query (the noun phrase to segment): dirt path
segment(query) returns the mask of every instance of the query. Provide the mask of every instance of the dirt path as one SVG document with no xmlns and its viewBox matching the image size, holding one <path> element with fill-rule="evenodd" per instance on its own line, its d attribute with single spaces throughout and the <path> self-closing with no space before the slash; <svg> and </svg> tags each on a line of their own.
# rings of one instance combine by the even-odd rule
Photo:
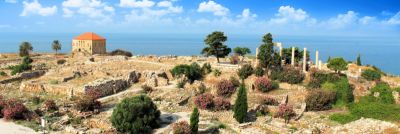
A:
<svg viewBox="0 0 400 134">
<path fill-rule="evenodd" d="M 5 134 L 36 134 L 38 133 L 33 130 L 29 128 L 22 126 L 16 124 L 12 122 L 5 121 L 2 119 L 0 119 L 0 131 L 1 131 L 0 133 Z"/>
</svg>

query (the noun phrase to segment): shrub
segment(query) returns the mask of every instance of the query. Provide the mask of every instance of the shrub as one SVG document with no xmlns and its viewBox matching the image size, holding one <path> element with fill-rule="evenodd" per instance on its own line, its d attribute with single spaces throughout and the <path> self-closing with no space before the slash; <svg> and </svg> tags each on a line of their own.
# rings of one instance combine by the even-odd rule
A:
<svg viewBox="0 0 400 134">
<path fill-rule="evenodd" d="M 226 80 L 221 80 L 223 81 L 218 82 L 216 86 L 217 88 L 217 95 L 220 96 L 228 97 L 232 95 L 236 90 L 236 88 L 234 84 L 230 81 Z"/>
<path fill-rule="evenodd" d="M 329 73 L 317 70 L 318 69 L 312 68 L 314 69 L 310 69 L 310 82 L 308 84 L 309 87 L 314 88 L 320 88 L 323 83 L 328 82 L 335 82 L 339 80 L 340 78 L 340 76 L 336 74 Z"/>
<path fill-rule="evenodd" d="M 339 106 L 348 104 L 354 101 L 353 89 L 351 85 L 349 83 L 347 78 L 342 78 L 337 82 L 335 83 L 336 99 L 335 105 L 337 105 Z"/>
<path fill-rule="evenodd" d="M 214 110 L 219 111 L 225 110 L 229 110 L 231 108 L 231 104 L 230 101 L 221 97 L 216 97 L 218 98 L 215 98 L 213 102 L 214 104 Z"/>
<path fill-rule="evenodd" d="M 48 100 L 44 102 L 44 109 L 46 109 L 48 111 L 53 111 L 58 110 L 58 108 L 54 100 Z"/>
<path fill-rule="evenodd" d="M 309 111 L 314 111 L 327 110 L 331 108 L 333 103 L 335 102 L 336 93 L 332 91 L 329 91 L 316 89 L 309 92 L 308 93 L 305 101 L 307 105 L 306 104 L 306 109 Z"/>
<path fill-rule="evenodd" d="M 389 85 L 385 83 L 379 83 L 369 91 L 371 91 L 371 94 L 369 95 L 373 96 L 375 92 L 376 93 L 379 93 L 379 97 L 374 97 L 376 101 L 387 104 L 393 104 L 395 101 L 393 96 L 392 91 Z"/>
<path fill-rule="evenodd" d="M 305 76 L 300 69 L 298 69 L 291 67 L 285 67 L 283 70 L 281 77 L 280 76 L 279 81 L 284 82 L 286 82 L 290 84 L 296 84 L 300 83 L 304 80 Z"/>
<path fill-rule="evenodd" d="M 142 85 L 141 88 L 142 88 L 144 92 L 149 93 L 153 92 L 153 88 L 147 85 Z"/>
<path fill-rule="evenodd" d="M 211 94 L 207 93 L 203 94 L 201 94 L 195 97 L 194 101 L 195 105 L 199 107 L 201 109 L 209 109 L 213 108 L 214 104 L 213 103 L 213 96 Z"/>
<path fill-rule="evenodd" d="M 246 64 L 244 65 L 238 70 L 237 74 L 240 78 L 241 79 L 245 79 L 249 77 L 249 76 L 253 74 L 253 68 L 250 64 Z"/>
<path fill-rule="evenodd" d="M 42 101 L 40 97 L 38 96 L 34 96 L 31 98 L 31 102 L 36 105 L 40 104 Z"/>
<path fill-rule="evenodd" d="M 264 75 L 264 71 L 263 68 L 259 67 L 256 67 L 254 71 L 255 75 L 258 77 L 262 77 Z"/>
<path fill-rule="evenodd" d="M 348 107 L 351 114 L 355 116 L 368 118 L 372 118 L 380 120 L 393 121 L 398 121 L 400 120 L 400 116 L 399 111 L 400 111 L 400 107 L 399 105 L 391 104 L 387 104 L 378 102 L 368 101 L 371 96 L 365 96 L 360 99 L 360 102 L 350 104 Z"/>
<path fill-rule="evenodd" d="M 93 111 L 94 111 L 101 108 L 101 103 L 95 99 L 102 97 L 101 96 L 103 95 L 97 90 L 91 89 L 92 90 L 87 90 L 86 94 L 77 99 L 75 103 L 75 108 L 80 111 L 82 112 Z"/>
<path fill-rule="evenodd" d="M 199 118 L 200 114 L 197 107 L 196 106 L 193 110 L 193 111 L 190 117 L 190 127 L 192 134 L 196 134 L 198 131 L 198 126 L 199 128 L 198 122 L 199 124 Z"/>
<path fill-rule="evenodd" d="M 265 105 L 271 105 L 278 106 L 279 104 L 279 103 L 276 99 L 269 96 L 263 96 L 265 95 L 259 97 L 259 103 Z"/>
<path fill-rule="evenodd" d="M 130 57 L 132 57 L 132 53 L 131 52 L 119 49 L 117 49 L 115 50 L 111 52 L 110 51 L 110 55 L 115 56 L 116 55 L 120 55 Z"/>
<path fill-rule="evenodd" d="M 262 77 L 258 77 L 258 79 L 257 77 L 255 81 L 254 85 L 255 83 L 255 87 L 258 91 L 259 90 L 263 92 L 267 92 L 271 90 L 272 90 L 272 83 L 268 78 Z"/>
<path fill-rule="evenodd" d="M 174 123 L 173 126 L 173 134 L 191 134 L 191 130 L 188 123 L 185 121 L 179 121 L 181 122 Z"/>
<path fill-rule="evenodd" d="M 15 120 L 20 119 L 25 119 L 25 115 L 29 112 L 28 110 L 22 103 L 12 99 L 9 100 L 5 101 L 5 106 L 4 104 L 3 108 L 1 112 L 2 112 L 3 116 L 6 120 L 15 119 Z"/>
<path fill-rule="evenodd" d="M 381 74 L 377 71 L 370 69 L 366 70 L 363 71 L 361 76 L 367 80 L 370 81 L 376 81 L 381 79 Z"/>
<path fill-rule="evenodd" d="M 221 71 L 219 69 L 215 69 L 213 70 L 213 74 L 215 77 L 219 77 L 221 75 Z"/>
<path fill-rule="evenodd" d="M 285 123 L 289 123 L 289 120 L 295 116 L 296 116 L 296 113 L 294 111 L 292 106 L 285 104 L 281 104 L 280 106 L 279 104 L 279 108 L 278 110 L 275 114 L 274 117 L 277 118 L 281 118 L 285 119 Z"/>
<path fill-rule="evenodd" d="M 235 87 L 239 87 L 240 83 L 240 81 L 236 78 L 232 76 L 231 76 L 229 80 L 230 80 L 230 81 Z"/>
<path fill-rule="evenodd" d="M 0 76 L 7 76 L 7 75 L 4 71 L 0 71 Z"/>
<path fill-rule="evenodd" d="M 186 81 L 178 81 L 177 86 L 177 88 L 184 88 L 184 87 L 186 83 Z"/>
<path fill-rule="evenodd" d="M 234 114 L 233 117 L 240 123 L 246 122 L 245 121 L 247 114 L 248 107 L 247 96 L 246 89 L 244 83 L 242 83 L 239 88 L 239 90 L 237 94 L 237 98 L 235 102 L 233 110 L 234 110 Z"/>
<path fill-rule="evenodd" d="M 340 124 L 344 124 L 360 119 L 360 117 L 350 114 L 341 114 L 335 113 L 337 114 L 331 114 L 333 115 L 329 116 L 329 119 L 340 123 Z"/>
<path fill-rule="evenodd" d="M 195 62 L 190 65 L 185 65 L 183 64 L 175 66 L 171 71 L 172 75 L 175 77 L 181 77 L 183 75 L 187 77 L 190 83 L 191 83 L 195 80 L 201 79 L 202 77 L 202 71 L 200 67 L 197 63 L 196 64 Z"/>
<path fill-rule="evenodd" d="M 160 126 L 158 120 L 160 116 L 160 112 L 150 98 L 145 95 L 140 95 L 138 96 L 123 99 L 116 107 L 113 111 L 111 118 L 111 123 L 119 132 L 124 133 L 137 133 L 150 134 L 153 128 Z"/>
<path fill-rule="evenodd" d="M 279 83 L 275 81 L 272 81 L 272 89 L 278 89 L 279 87 Z"/>
<path fill-rule="evenodd" d="M 10 66 L 9 69 L 13 70 L 11 71 L 11 75 L 14 75 L 18 73 L 21 73 L 27 70 L 31 70 L 32 68 L 31 63 L 34 61 L 28 56 L 24 56 L 22 59 L 22 63 L 18 65 L 14 66 Z"/>
<path fill-rule="evenodd" d="M 59 59 L 61 60 L 57 60 L 57 64 L 60 65 L 64 64 L 66 61 L 65 59 Z"/>
<path fill-rule="evenodd" d="M 201 72 L 202 70 L 203 75 L 211 73 L 212 71 L 211 65 L 208 63 L 207 63 L 203 64 L 203 66 L 201 68 Z"/>
<path fill-rule="evenodd" d="M 328 68 L 333 70 L 338 73 L 340 73 L 340 71 L 347 70 L 347 64 L 348 64 L 343 58 L 339 57 L 331 59 L 330 59 L 327 66 Z"/>
</svg>

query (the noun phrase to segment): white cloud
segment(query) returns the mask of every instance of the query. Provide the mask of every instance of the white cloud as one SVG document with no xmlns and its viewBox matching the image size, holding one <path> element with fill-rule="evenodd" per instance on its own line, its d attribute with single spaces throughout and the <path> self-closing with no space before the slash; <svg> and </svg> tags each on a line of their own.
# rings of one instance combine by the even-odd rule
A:
<svg viewBox="0 0 400 134">
<path fill-rule="evenodd" d="M 40 4 L 38 0 L 35 0 L 31 2 L 25 1 L 23 3 L 23 8 L 24 8 L 20 16 L 25 16 L 34 15 L 47 16 L 54 15 L 57 11 L 57 6 L 48 7 L 44 7 Z"/>
<path fill-rule="evenodd" d="M 80 15 L 84 16 L 97 20 L 96 22 L 100 24 L 110 22 L 112 21 L 112 16 L 114 16 L 115 12 L 115 11 L 114 7 L 110 6 L 107 4 L 99 0 L 67 0 L 62 3 L 63 9 L 64 14 L 62 15 L 65 17 L 72 17 L 77 14 Z"/>
<path fill-rule="evenodd" d="M 311 23 L 315 23 L 315 19 L 311 18 L 310 17 L 304 10 L 300 9 L 296 9 L 290 6 L 281 6 L 279 9 L 277 14 L 275 14 L 275 18 L 270 19 L 270 23 L 277 24 L 282 24 L 297 23 L 302 22 Z"/>
<path fill-rule="evenodd" d="M 119 6 L 122 7 L 129 7 L 133 8 L 131 7 L 138 8 L 147 8 L 151 7 L 155 5 L 155 2 L 154 2 L 150 0 L 140 0 L 142 1 L 138 0 L 140 1 L 134 0 L 120 0 L 120 2 Z"/>
<path fill-rule="evenodd" d="M 172 6 L 172 2 L 168 1 L 161 1 L 157 3 L 157 6 L 160 7 L 171 7 Z"/>
<path fill-rule="evenodd" d="M 125 17 L 126 21 L 131 22 L 137 21 L 135 22 L 147 20 L 148 21 L 155 21 L 164 20 L 168 18 L 165 18 L 161 19 L 162 17 L 167 16 L 173 14 L 177 14 L 183 12 L 183 7 L 181 6 L 174 6 L 173 1 L 162 1 L 156 4 L 158 8 L 153 7 L 151 8 L 142 8 L 136 9 L 139 7 L 131 7 L 134 8 L 130 13 L 130 14 L 125 15 Z M 169 20 L 171 20 L 171 19 L 167 19 Z"/>
<path fill-rule="evenodd" d="M 400 24 L 400 11 L 398 12 L 388 20 L 387 21 L 388 24 L 396 25 Z"/>
<path fill-rule="evenodd" d="M 200 3 L 198 8 L 197 11 L 200 12 L 211 12 L 216 16 L 225 16 L 229 13 L 229 9 L 211 0 L 207 2 L 202 2 Z"/>
<path fill-rule="evenodd" d="M 340 14 L 335 17 L 331 18 L 327 21 L 326 20 L 327 25 L 331 26 L 331 28 L 341 28 L 345 27 L 349 25 L 356 24 L 358 19 L 358 13 L 357 13 L 353 11 L 349 11 L 345 14 Z"/>
<path fill-rule="evenodd" d="M 362 25 L 367 25 L 372 23 L 376 21 L 376 17 L 366 16 L 363 17 L 359 19 L 359 23 L 364 24 Z"/>
<path fill-rule="evenodd" d="M 17 0 L 5 0 L 6 3 L 17 3 Z"/>
<path fill-rule="evenodd" d="M 252 14 L 250 10 L 250 9 L 247 8 L 243 10 L 241 15 L 239 15 L 236 17 L 243 19 L 247 19 L 245 20 L 249 19 L 258 17 L 257 16 L 256 14 Z"/>
</svg>

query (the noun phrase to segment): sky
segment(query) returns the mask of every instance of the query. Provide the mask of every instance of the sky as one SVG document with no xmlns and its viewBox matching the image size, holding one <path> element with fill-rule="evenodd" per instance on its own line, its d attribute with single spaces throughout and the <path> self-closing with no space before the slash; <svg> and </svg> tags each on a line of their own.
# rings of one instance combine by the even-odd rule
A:
<svg viewBox="0 0 400 134">
<path fill-rule="evenodd" d="M 344 35 L 367 36 L 400 36 L 400 0 L 298 0 L 0 0 L 0 32 L 36 32 L 47 33 L 84 32 L 89 31 L 107 33 L 207 33 L 217 30 L 231 33 L 244 34 L 257 34 L 269 32 L 277 34 L 292 35 Z"/>
</svg>

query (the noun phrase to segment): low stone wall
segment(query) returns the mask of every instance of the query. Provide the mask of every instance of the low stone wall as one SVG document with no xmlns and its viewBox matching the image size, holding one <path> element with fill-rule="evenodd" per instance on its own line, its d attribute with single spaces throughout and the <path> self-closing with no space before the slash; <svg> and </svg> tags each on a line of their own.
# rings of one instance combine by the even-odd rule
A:
<svg viewBox="0 0 400 134">
<path fill-rule="evenodd" d="M 38 71 L 26 72 L 22 73 L 17 76 L 16 76 L 6 79 L 0 81 L 0 84 L 5 84 L 20 80 L 25 79 L 29 79 L 39 77 L 45 74 L 45 71 L 41 70 L 36 70 Z"/>
<path fill-rule="evenodd" d="M 105 96 L 109 95 L 114 94 L 123 90 L 124 90 L 129 87 L 129 84 L 127 80 L 119 78 L 114 78 L 116 79 L 100 79 L 85 85 L 83 89 L 84 93 L 88 93 L 91 90 L 95 90 L 100 92 L 102 97 Z"/>
</svg>

